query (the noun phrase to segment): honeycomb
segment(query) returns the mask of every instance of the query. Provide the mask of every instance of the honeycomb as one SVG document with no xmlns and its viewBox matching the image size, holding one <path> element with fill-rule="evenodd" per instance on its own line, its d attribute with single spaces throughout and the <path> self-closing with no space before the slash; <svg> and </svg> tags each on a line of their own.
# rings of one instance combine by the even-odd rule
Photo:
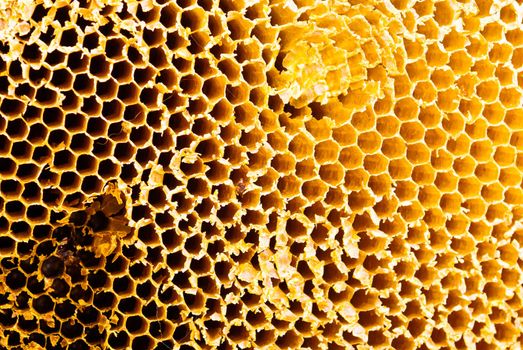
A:
<svg viewBox="0 0 523 350">
<path fill-rule="evenodd" d="M 2 0 L 0 4 L 0 349 L 407 349 L 519 349 L 523 341 L 523 26 L 522 0 L 156 0 Z"/>
</svg>

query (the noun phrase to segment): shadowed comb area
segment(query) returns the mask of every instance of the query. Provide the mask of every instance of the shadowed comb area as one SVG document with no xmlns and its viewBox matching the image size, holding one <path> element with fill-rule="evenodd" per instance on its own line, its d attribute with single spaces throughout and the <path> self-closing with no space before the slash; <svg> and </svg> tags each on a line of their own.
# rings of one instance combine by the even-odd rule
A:
<svg viewBox="0 0 523 350">
<path fill-rule="evenodd" d="M 0 349 L 29 350 L 137 349 L 314 349 L 518 349 L 523 340 L 523 259 L 523 5 L 521 0 L 128 0 L 0 0 Z"/>
</svg>

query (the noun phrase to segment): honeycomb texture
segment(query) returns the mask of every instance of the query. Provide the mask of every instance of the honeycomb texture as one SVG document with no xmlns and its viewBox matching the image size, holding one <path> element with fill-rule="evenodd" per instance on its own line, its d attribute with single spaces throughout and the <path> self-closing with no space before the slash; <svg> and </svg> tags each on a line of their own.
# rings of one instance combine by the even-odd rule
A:
<svg viewBox="0 0 523 350">
<path fill-rule="evenodd" d="M 523 340 L 523 186 L 523 8 L 521 0 L 344 0 L 153 0 L 137 1 L 97 0 L 5 0 L 0 5 L 0 343 L 2 349 L 425 349 L 518 349 Z"/>
</svg>

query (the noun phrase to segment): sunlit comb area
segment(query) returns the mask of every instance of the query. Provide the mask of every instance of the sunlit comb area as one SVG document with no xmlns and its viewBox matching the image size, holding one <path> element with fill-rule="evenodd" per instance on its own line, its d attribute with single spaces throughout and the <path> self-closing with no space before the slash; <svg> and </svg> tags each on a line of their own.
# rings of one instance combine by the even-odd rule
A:
<svg viewBox="0 0 523 350">
<path fill-rule="evenodd" d="M 523 339 L 523 0 L 145 0 L 0 0 L 0 350 L 179 349 L 460 349 L 520 349 Z"/>
</svg>

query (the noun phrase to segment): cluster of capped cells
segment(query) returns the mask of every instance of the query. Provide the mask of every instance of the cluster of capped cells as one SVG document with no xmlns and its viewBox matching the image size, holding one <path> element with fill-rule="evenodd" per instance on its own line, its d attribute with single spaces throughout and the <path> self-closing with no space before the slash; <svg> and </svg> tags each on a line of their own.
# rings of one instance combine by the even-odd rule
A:
<svg viewBox="0 0 523 350">
<path fill-rule="evenodd" d="M 518 349 L 523 340 L 523 98 L 523 8 L 521 0 L 139 0 L 15 0 L 0 6 L 0 349 L 392 349 Z"/>
</svg>

